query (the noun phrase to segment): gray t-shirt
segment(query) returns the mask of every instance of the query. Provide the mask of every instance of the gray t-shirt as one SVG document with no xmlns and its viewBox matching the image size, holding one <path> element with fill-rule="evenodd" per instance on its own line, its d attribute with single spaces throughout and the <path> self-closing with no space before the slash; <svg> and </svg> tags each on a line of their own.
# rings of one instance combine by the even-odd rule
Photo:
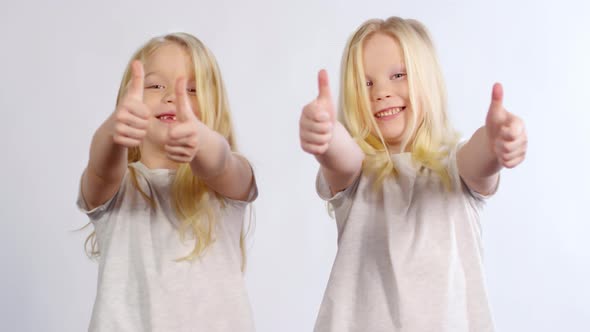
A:
<svg viewBox="0 0 590 332">
<path fill-rule="evenodd" d="M 215 242 L 207 248 L 202 257 L 191 261 L 174 261 L 189 254 L 195 245 L 194 237 L 188 232 L 184 243 L 179 239 L 179 222 L 172 208 L 169 194 L 175 171 L 163 169 L 149 169 L 139 161 L 130 165 L 135 168 L 140 187 L 157 201 L 153 210 L 132 183 L 129 169 L 124 177 L 120 188 L 113 198 L 104 204 L 89 211 L 80 191 L 77 203 L 79 208 L 88 215 L 95 228 L 100 254 L 97 293 L 90 324 L 89 331 L 163 331 L 168 332 L 217 331 L 221 332 L 254 331 L 254 325 L 241 269 L 240 237 L 247 205 L 257 197 L 257 191 L 255 183 L 246 202 L 225 199 L 225 208 L 221 209 L 218 203 L 213 203 L 219 217 L 215 230 Z"/>
<path fill-rule="evenodd" d="M 479 216 L 485 197 L 469 190 L 461 180 L 456 165 L 456 149 L 452 149 L 446 162 L 454 188 L 449 192 L 438 175 L 427 169 L 414 166 L 410 152 L 391 156 L 399 170 L 399 176 L 387 178 L 381 186 L 373 187 L 373 177 L 363 173 L 347 189 L 333 196 L 320 170 L 316 183 L 319 196 L 330 202 L 334 208 L 338 232 L 338 250 L 315 326 L 315 332 L 379 332 L 383 331 L 432 332 L 493 331 L 494 327 L 488 302 L 483 271 L 480 220 Z"/>
</svg>

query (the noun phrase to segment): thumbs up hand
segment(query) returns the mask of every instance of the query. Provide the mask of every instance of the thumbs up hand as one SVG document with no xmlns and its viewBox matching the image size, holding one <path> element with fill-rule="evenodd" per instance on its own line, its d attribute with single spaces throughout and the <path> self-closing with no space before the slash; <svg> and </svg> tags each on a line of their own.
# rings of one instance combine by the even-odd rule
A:
<svg viewBox="0 0 590 332">
<path fill-rule="evenodd" d="M 499 163 L 503 166 L 509 168 L 513 168 L 522 162 L 525 158 L 527 147 L 527 137 L 523 120 L 505 110 L 503 103 L 503 90 L 501 84 L 497 83 L 493 86 L 492 99 L 486 119 L 486 131 L 491 150 L 495 155 Z"/>
<path fill-rule="evenodd" d="M 191 162 L 201 147 L 201 141 L 199 133 L 206 129 L 205 125 L 198 119 L 191 106 L 187 92 L 187 80 L 184 78 L 179 78 L 176 83 L 175 87 L 176 107 L 176 120 L 169 128 L 167 136 L 167 140 L 164 147 L 168 158 L 173 161 L 180 163 L 187 163 Z"/>
<path fill-rule="evenodd" d="M 336 113 L 330 91 L 328 76 L 326 70 L 321 70 L 318 74 L 318 88 L 319 92 L 318 97 L 304 107 L 300 119 L 300 140 L 302 149 L 307 152 L 316 156 L 324 154 L 327 151 L 333 136 L 334 128 L 336 121 Z"/>
<path fill-rule="evenodd" d="M 126 94 L 119 103 L 113 117 L 114 121 L 112 122 L 114 127 L 113 134 L 113 141 L 122 146 L 129 148 L 139 146 L 147 133 L 148 124 L 150 113 L 149 109 L 143 102 L 144 78 L 144 71 L 142 63 L 136 60 L 131 65 L 131 72 L 132 74 Z"/>
</svg>

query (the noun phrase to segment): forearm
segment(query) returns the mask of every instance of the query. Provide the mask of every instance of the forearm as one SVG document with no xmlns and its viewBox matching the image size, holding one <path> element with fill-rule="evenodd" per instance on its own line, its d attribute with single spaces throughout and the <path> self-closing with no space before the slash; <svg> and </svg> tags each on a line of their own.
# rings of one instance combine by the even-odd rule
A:
<svg viewBox="0 0 590 332">
<path fill-rule="evenodd" d="M 333 193 L 340 191 L 346 188 L 351 184 L 361 171 L 363 161 L 365 156 L 364 153 L 347 131 L 339 122 L 335 122 L 333 136 L 328 149 L 324 154 L 316 155 L 316 158 L 321 165 L 321 170 L 329 185 Z"/>
<path fill-rule="evenodd" d="M 471 189 L 483 194 L 491 193 L 498 181 L 499 172 L 502 168 L 502 166 L 493 152 L 489 140 L 485 127 L 480 127 L 473 135 L 468 142 L 464 144 L 457 154 L 457 162 L 459 173 L 461 177 Z"/>
<path fill-rule="evenodd" d="M 191 168 L 194 174 L 203 179 L 206 179 L 218 176 L 226 169 L 232 155 L 232 153 L 229 144 L 225 138 L 215 131 L 203 125 L 200 131 L 200 147 L 194 158 L 190 163 Z"/>
<path fill-rule="evenodd" d="M 120 182 L 126 170 L 127 164 L 127 148 L 123 146 L 116 144 L 113 139 L 113 116 L 110 116 L 98 129 L 94 135 L 91 143 L 89 159 L 87 170 L 91 172 L 98 177 L 108 182 Z"/>
<path fill-rule="evenodd" d="M 225 197 L 238 200 L 247 200 L 253 180 L 253 174 L 250 165 L 246 159 L 231 151 L 229 144 L 225 138 L 218 133 L 208 128 L 200 130 L 202 146 L 193 159 L 190 164 L 193 173 L 206 183 L 210 188 Z"/>
<path fill-rule="evenodd" d="M 117 144 L 113 140 L 111 116 L 96 132 L 92 140 L 89 159 L 87 167 L 82 178 L 82 194 L 86 202 L 88 208 L 92 209 L 104 203 L 116 193 L 120 186 L 121 181 L 126 171 L 127 159 L 127 148 Z"/>
</svg>

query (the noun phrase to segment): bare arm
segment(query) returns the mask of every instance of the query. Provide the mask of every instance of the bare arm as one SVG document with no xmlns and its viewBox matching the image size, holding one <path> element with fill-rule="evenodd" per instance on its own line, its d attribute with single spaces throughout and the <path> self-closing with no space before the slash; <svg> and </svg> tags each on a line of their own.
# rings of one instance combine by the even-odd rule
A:
<svg viewBox="0 0 590 332">
<path fill-rule="evenodd" d="M 115 195 L 119 188 L 127 166 L 127 148 L 139 145 L 146 133 L 149 111 L 142 101 L 143 89 L 143 68 L 140 62 L 135 62 L 132 66 L 133 74 L 129 91 L 115 111 L 99 128 L 93 137 L 90 149 L 89 161 L 82 177 L 82 194 L 89 209 L 92 209 L 103 204 Z"/>
<path fill-rule="evenodd" d="M 189 163 L 193 173 L 204 181 L 211 189 L 228 198 L 238 200 L 246 200 L 254 181 L 252 169 L 244 157 L 232 152 L 228 142 L 223 136 L 205 125 L 198 119 L 189 103 L 186 91 L 186 79 L 180 78 L 176 85 L 176 96 L 178 101 L 177 110 L 177 117 L 178 123 L 171 128 L 168 134 L 168 138 L 165 148 L 169 159 L 181 163 Z"/>
<path fill-rule="evenodd" d="M 127 148 L 114 143 L 110 128 L 112 126 L 110 117 L 96 132 L 91 143 L 89 161 L 82 178 L 82 194 L 89 209 L 92 209 L 108 201 L 118 190 L 126 169 Z"/>
<path fill-rule="evenodd" d="M 190 164 L 193 173 L 198 175 L 210 188 L 222 195 L 231 199 L 242 200 L 247 200 L 253 181 L 253 173 L 249 163 L 245 158 L 231 151 L 230 147 L 226 139 L 218 133 L 210 129 L 203 125 L 205 128 L 202 133 L 204 144 Z"/>
<path fill-rule="evenodd" d="M 327 182 L 333 195 L 343 190 L 350 186 L 359 175 L 361 171 L 364 158 L 364 153 L 346 130 L 336 119 L 336 114 L 331 97 L 327 73 L 322 69 L 318 75 L 318 83 L 319 93 L 318 97 L 304 107 L 302 113 L 300 121 L 300 138 L 302 149 L 316 157 L 321 166 L 321 171 Z"/>
<path fill-rule="evenodd" d="M 326 152 L 322 155 L 316 155 L 316 158 L 319 162 L 321 166 L 321 171 L 327 182 L 333 195 L 349 187 L 360 174 L 362 168 L 362 164 L 365 156 L 364 153 L 342 125 L 336 121 L 333 134 L 333 138 Z"/>
</svg>

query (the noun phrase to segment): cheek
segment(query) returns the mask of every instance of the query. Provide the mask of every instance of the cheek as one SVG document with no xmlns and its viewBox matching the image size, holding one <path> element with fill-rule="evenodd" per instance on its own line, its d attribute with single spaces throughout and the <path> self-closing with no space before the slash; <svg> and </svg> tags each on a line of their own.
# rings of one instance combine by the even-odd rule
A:
<svg viewBox="0 0 590 332">
<path fill-rule="evenodd" d="M 400 82 L 396 87 L 396 91 L 399 97 L 403 99 L 405 103 L 409 105 L 410 103 L 409 85 L 407 81 L 404 81 Z"/>
<path fill-rule="evenodd" d="M 375 113 L 377 111 L 377 107 L 375 102 L 371 101 L 370 104 L 370 108 L 371 114 Z"/>
<path fill-rule="evenodd" d="M 201 116 L 199 107 L 197 101 L 193 101 L 195 100 L 191 101 L 191 105 L 193 112 L 197 117 L 200 121 L 201 120 Z"/>
<path fill-rule="evenodd" d="M 152 113 L 156 106 L 157 105 L 159 104 L 161 99 L 153 94 L 144 94 L 143 101 L 143 102 L 148 108 Z"/>
</svg>

